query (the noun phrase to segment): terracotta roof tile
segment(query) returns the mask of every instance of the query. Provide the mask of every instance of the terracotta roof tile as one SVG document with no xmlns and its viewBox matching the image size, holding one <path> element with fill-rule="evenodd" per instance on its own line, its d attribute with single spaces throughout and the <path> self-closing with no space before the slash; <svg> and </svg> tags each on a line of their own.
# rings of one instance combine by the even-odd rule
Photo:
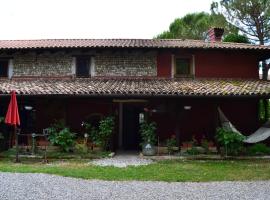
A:
<svg viewBox="0 0 270 200">
<path fill-rule="evenodd" d="M 188 48 L 211 49 L 250 49 L 265 50 L 270 51 L 270 46 L 257 45 L 236 43 L 216 42 L 206 42 L 202 40 L 195 40 L 173 39 L 45 39 L 43 40 L 0 40 L 0 49 L 29 49 L 52 48 Z"/>
<path fill-rule="evenodd" d="M 151 79 L 147 78 L 129 78 L 115 79 L 111 78 L 106 79 L 102 78 L 88 78 L 84 79 L 72 79 L 68 80 L 52 79 L 26 79 L 0 80 L 0 94 L 9 94 L 12 90 L 16 90 L 18 94 L 25 95 L 73 95 L 112 96 L 181 96 L 257 96 L 270 96 L 270 85 L 269 81 L 252 80 L 214 79 L 167 79 L 155 78 Z"/>
</svg>

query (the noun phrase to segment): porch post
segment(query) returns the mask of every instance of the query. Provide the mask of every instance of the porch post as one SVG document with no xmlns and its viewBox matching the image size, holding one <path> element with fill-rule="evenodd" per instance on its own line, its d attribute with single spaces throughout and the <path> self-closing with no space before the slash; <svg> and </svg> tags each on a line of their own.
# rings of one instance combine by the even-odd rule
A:
<svg viewBox="0 0 270 200">
<path fill-rule="evenodd" d="M 175 110 L 176 108 L 176 114 L 175 112 L 176 120 L 176 124 L 175 131 L 176 135 L 177 145 L 180 146 L 180 130 L 181 114 L 182 114 L 180 110 L 181 108 L 182 107 L 177 104 Z"/>
<path fill-rule="evenodd" d="M 119 102 L 119 127 L 118 142 L 118 148 L 121 149 L 122 147 L 123 141 L 122 137 L 123 139 L 123 103 L 121 102 Z"/>
</svg>

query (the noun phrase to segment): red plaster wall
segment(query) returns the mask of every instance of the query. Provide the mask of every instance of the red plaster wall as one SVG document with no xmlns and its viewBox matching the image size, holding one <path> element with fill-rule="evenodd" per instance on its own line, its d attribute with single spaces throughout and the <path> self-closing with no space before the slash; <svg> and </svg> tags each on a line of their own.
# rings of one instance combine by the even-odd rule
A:
<svg viewBox="0 0 270 200">
<path fill-rule="evenodd" d="M 253 55 L 230 51 L 231 52 L 205 51 L 200 51 L 195 54 L 195 77 L 209 77 L 232 78 L 258 78 L 259 74 L 258 73 L 258 62 L 256 56 Z"/>
<path fill-rule="evenodd" d="M 68 102 L 67 111 L 67 116 L 66 121 L 67 119 L 67 124 L 69 124 L 73 131 L 79 132 L 83 132 L 81 125 L 81 124 L 89 115 L 94 113 L 99 114 L 106 116 L 110 114 L 113 110 L 113 106 L 111 102 L 107 102 L 106 100 L 96 99 L 97 100 L 85 99 L 73 99 L 75 100 L 71 100 Z"/>
<path fill-rule="evenodd" d="M 173 134 L 179 135 L 178 137 L 180 142 L 191 141 L 193 135 L 196 139 L 201 140 L 205 136 L 209 140 L 215 141 L 215 131 L 218 124 L 218 119 L 217 106 L 220 106 L 223 111 L 230 121 L 234 124 L 236 128 L 244 134 L 248 135 L 254 132 L 259 127 L 258 114 L 258 100 L 254 99 L 233 99 L 229 98 L 227 99 L 181 99 L 174 101 L 169 102 L 170 106 L 171 105 L 175 104 L 175 109 L 170 109 L 163 113 L 153 113 L 150 119 L 157 123 L 157 128 L 156 132 L 159 137 L 160 141 L 164 143 L 166 139 L 170 137 Z M 189 105 L 192 107 L 191 110 L 184 110 L 183 107 L 185 105 Z M 179 116 L 178 119 L 176 113 L 178 109 Z"/>
<path fill-rule="evenodd" d="M 160 77 L 171 77 L 171 53 L 169 52 L 164 53 L 166 52 L 162 53 L 159 53 L 157 56 L 157 76 Z"/>
<path fill-rule="evenodd" d="M 246 135 L 248 135 L 252 133 L 257 130 L 257 129 L 260 125 L 258 118 L 258 101 L 257 99 L 243 100 L 229 100 L 229 98 L 226 102 L 225 100 L 220 102 L 220 106 L 222 110 L 227 117 L 235 126 L 239 131 Z"/>
<path fill-rule="evenodd" d="M 79 133 L 82 131 L 81 124 L 84 119 L 88 116 L 93 113 L 99 113 L 105 116 L 109 115 L 110 113 L 114 111 L 113 104 L 108 101 L 100 99 L 68 99 L 64 99 L 44 100 L 39 101 L 36 107 L 37 113 L 36 112 L 37 122 L 37 127 L 38 131 L 42 131 L 42 129 L 46 128 L 57 119 L 65 119 L 66 123 L 70 127 L 72 131 Z"/>
<path fill-rule="evenodd" d="M 257 55 L 253 55 L 248 53 L 244 53 L 237 51 L 209 51 L 203 50 L 205 51 L 199 51 L 189 52 L 181 51 L 174 53 L 176 56 L 185 54 L 188 55 L 195 55 L 195 76 L 199 78 L 200 77 L 225 78 L 251 78 L 258 79 L 259 75 L 258 70 L 258 62 Z M 167 78 L 171 77 L 171 56 L 174 52 L 160 52 L 157 57 L 157 76 L 160 77 L 167 77 Z"/>
</svg>

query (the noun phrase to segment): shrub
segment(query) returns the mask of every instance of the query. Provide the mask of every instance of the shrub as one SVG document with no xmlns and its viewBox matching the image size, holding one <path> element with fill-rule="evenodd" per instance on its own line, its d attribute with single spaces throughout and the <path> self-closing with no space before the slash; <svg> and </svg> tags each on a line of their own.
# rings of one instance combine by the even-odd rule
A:
<svg viewBox="0 0 270 200">
<path fill-rule="evenodd" d="M 0 140 L 1 140 L 5 139 L 3 133 L 0 132 Z"/>
<path fill-rule="evenodd" d="M 93 124 L 83 122 L 83 125 L 85 128 L 87 135 L 88 133 L 89 138 L 93 144 L 100 146 L 103 150 L 106 150 L 108 146 L 109 142 L 109 140 L 113 132 L 114 128 L 114 117 L 109 116 L 101 120 L 100 120 L 98 129 L 92 125 Z"/>
<path fill-rule="evenodd" d="M 76 143 L 75 146 L 75 152 L 81 154 L 87 154 L 88 152 L 88 148 L 86 144 L 84 144 Z"/>
<path fill-rule="evenodd" d="M 200 153 L 198 149 L 197 150 L 196 146 L 192 146 L 192 148 L 187 150 L 186 152 L 191 155 L 198 155 Z"/>
<path fill-rule="evenodd" d="M 148 123 L 145 121 L 140 124 L 140 132 L 142 140 L 142 142 L 143 144 L 148 143 L 152 145 L 155 145 L 157 141 L 156 135 L 155 132 L 156 128 L 156 124 L 157 123 L 153 122 Z"/>
<path fill-rule="evenodd" d="M 231 34 L 226 35 L 223 40 L 223 42 L 228 42 L 243 43 L 250 43 L 248 38 L 244 35 L 235 34 L 231 33 Z"/>
<path fill-rule="evenodd" d="M 244 138 L 245 137 L 241 135 L 232 131 L 228 130 L 224 128 L 218 128 L 216 134 L 216 138 L 218 142 L 221 146 L 225 148 L 225 154 L 228 155 L 238 155 L 239 153 L 242 148 Z"/>
<path fill-rule="evenodd" d="M 75 138 L 75 134 L 71 132 L 69 128 L 65 127 L 63 121 L 61 120 L 59 121 L 57 121 L 48 128 L 49 135 L 48 138 L 52 145 L 58 146 L 60 147 L 62 151 L 67 152 L 74 146 Z"/>
<path fill-rule="evenodd" d="M 259 143 L 257 144 L 255 144 L 249 147 L 248 150 L 248 154 L 253 155 L 265 155 L 270 154 L 270 147 L 266 146 L 265 144 Z"/>
<path fill-rule="evenodd" d="M 209 141 L 208 140 L 204 138 L 203 140 L 202 138 L 201 145 L 207 155 L 208 154 L 210 153 L 209 146 Z"/>
<path fill-rule="evenodd" d="M 98 133 L 98 129 L 95 127 L 91 125 L 93 124 L 88 123 L 84 123 L 83 126 L 85 127 L 86 133 L 87 133 L 89 138 L 92 143 L 95 143 L 96 139 L 97 141 Z"/>
<path fill-rule="evenodd" d="M 112 116 L 102 119 L 99 123 L 99 128 L 98 132 L 95 131 L 92 133 L 97 135 L 95 137 L 93 136 L 95 138 L 94 140 L 95 144 L 99 145 L 104 149 L 102 150 L 106 150 L 108 146 L 109 142 L 109 140 L 113 132 L 114 128 L 114 117 L 110 117 Z"/>
<path fill-rule="evenodd" d="M 177 144 L 176 138 L 175 135 L 173 135 L 168 139 L 166 140 L 166 144 L 168 151 L 169 154 L 173 153 L 174 149 L 174 148 Z"/>
</svg>

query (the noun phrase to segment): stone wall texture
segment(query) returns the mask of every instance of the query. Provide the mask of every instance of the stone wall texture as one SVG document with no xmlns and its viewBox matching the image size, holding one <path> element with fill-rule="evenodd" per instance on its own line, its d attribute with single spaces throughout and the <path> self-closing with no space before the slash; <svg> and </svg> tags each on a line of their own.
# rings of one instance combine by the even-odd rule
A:
<svg viewBox="0 0 270 200">
<path fill-rule="evenodd" d="M 157 76 L 157 59 L 155 54 L 147 55 L 141 54 L 131 54 L 133 53 L 125 54 L 101 54 L 94 55 L 94 67 L 91 71 L 93 72 L 92 76 Z M 68 76 L 73 75 L 72 73 L 73 56 L 64 53 L 44 54 L 27 53 L 29 54 L 20 54 L 14 55 L 13 64 L 13 76 L 19 77 L 32 76 L 40 77 L 57 76 Z"/>
<path fill-rule="evenodd" d="M 133 54 L 123 55 L 107 55 L 101 54 L 95 56 L 95 75 L 98 76 L 156 76 L 157 74 L 157 62 L 156 55 L 145 55 L 141 54 L 135 55 L 137 54 L 131 55 Z"/>
<path fill-rule="evenodd" d="M 38 55 L 34 54 L 22 54 L 14 56 L 13 65 L 13 75 L 16 76 L 64 76 L 71 75 L 72 73 L 72 57 L 68 55 L 64 54 L 42 54 Z"/>
</svg>

